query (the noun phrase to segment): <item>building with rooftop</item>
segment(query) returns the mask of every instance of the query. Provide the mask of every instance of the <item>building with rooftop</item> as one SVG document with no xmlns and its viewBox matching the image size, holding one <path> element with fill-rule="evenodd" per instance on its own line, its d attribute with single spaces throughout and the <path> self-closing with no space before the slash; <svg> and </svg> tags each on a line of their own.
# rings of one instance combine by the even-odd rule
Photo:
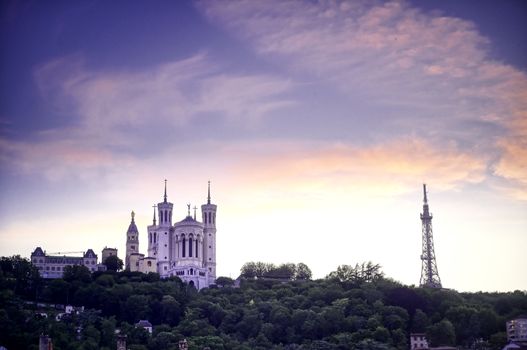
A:
<svg viewBox="0 0 527 350">
<path fill-rule="evenodd" d="M 139 253 L 139 233 L 135 221 L 135 216 L 133 212 L 127 233 L 126 268 L 132 271 L 139 271 L 144 273 L 155 272 L 159 273 L 162 278 L 176 276 L 199 289 L 207 287 L 215 282 L 216 276 L 216 216 L 217 206 L 211 203 L 210 188 L 210 181 L 208 187 L 207 203 L 201 206 L 201 221 L 197 220 L 197 207 L 193 208 L 194 212 L 192 217 L 190 204 L 188 204 L 187 216 L 177 223 L 172 224 L 172 216 L 173 204 L 167 200 L 166 180 L 163 201 L 154 206 L 153 224 L 147 227 L 148 256 Z M 156 221 L 156 208 L 159 222 Z"/>
<path fill-rule="evenodd" d="M 506 322 L 506 326 L 507 336 L 509 342 L 519 343 L 523 343 L 527 346 L 527 315 L 522 315 Z"/>
<path fill-rule="evenodd" d="M 41 247 L 37 247 L 31 255 L 31 261 L 38 269 L 41 277 L 46 278 L 60 278 L 63 276 L 64 268 L 67 266 L 82 265 L 87 267 L 92 273 L 98 269 L 97 264 L 97 256 L 91 248 L 84 252 L 68 252 L 62 255 L 60 252 L 47 254 Z M 80 253 L 83 255 L 81 256 L 64 255 L 67 254 L 71 254 L 73 253 Z"/>
</svg>

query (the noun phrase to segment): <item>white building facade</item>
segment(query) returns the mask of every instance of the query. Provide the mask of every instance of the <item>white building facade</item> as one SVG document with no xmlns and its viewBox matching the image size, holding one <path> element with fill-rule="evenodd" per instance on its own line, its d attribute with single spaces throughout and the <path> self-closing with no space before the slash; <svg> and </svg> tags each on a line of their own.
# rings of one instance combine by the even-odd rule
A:
<svg viewBox="0 0 527 350">
<path fill-rule="evenodd" d="M 172 224 L 172 218 L 173 204 L 167 201 L 166 184 L 165 180 L 165 190 L 163 202 L 157 203 L 157 215 L 159 222 L 157 224 L 155 208 L 153 223 L 147 227 L 148 257 L 145 257 L 138 253 L 139 241 L 133 241 L 135 249 L 128 249 L 126 259 L 129 263 L 130 271 L 151 272 L 153 268 L 163 278 L 176 276 L 199 289 L 206 287 L 215 282 L 216 276 L 216 216 L 217 206 L 211 202 L 209 181 L 207 203 L 201 206 L 202 222 L 198 221 L 196 217 L 197 207 L 194 207 L 194 216 L 191 216 L 191 210 L 189 204 L 187 216 L 179 222 Z M 127 235 L 127 249 L 130 235 L 133 236 L 137 233 L 133 217 Z"/>
<path fill-rule="evenodd" d="M 521 315 L 514 319 L 510 320 L 506 322 L 506 327 L 508 340 L 511 342 L 527 343 L 527 315 Z"/>
<path fill-rule="evenodd" d="M 88 249 L 86 252 L 82 252 L 82 256 L 74 256 L 58 255 L 53 253 L 49 255 L 40 247 L 38 247 L 31 253 L 31 262 L 38 268 L 40 276 L 44 278 L 62 278 L 65 266 L 81 265 L 85 266 L 92 272 L 97 271 L 98 267 L 97 262 L 97 256 L 92 249 Z"/>
<path fill-rule="evenodd" d="M 411 333 L 410 336 L 410 349 L 413 350 L 428 350 L 429 348 L 428 342 L 425 333 Z"/>
</svg>

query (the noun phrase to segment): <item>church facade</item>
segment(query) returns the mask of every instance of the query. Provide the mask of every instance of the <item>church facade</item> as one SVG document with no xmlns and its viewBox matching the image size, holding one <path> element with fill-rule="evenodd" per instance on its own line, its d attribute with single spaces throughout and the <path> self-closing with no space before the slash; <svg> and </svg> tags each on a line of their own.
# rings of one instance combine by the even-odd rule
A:
<svg viewBox="0 0 527 350">
<path fill-rule="evenodd" d="M 210 181 L 208 187 L 207 203 L 201 206 L 201 221 L 197 221 L 196 212 L 198 208 L 194 206 L 194 215 L 191 217 L 191 209 L 189 204 L 187 216 L 180 221 L 173 224 L 172 220 L 173 212 L 173 204 L 167 200 L 166 181 L 163 201 L 154 206 L 154 215 L 152 224 L 147 227 L 148 256 L 139 253 L 139 232 L 135 223 L 132 211 L 132 219 L 127 232 L 127 236 L 125 265 L 127 269 L 146 273 L 151 272 L 158 272 L 162 278 L 176 276 L 199 289 L 203 288 L 215 283 L 216 275 L 216 216 L 217 206 L 211 203 L 210 188 Z M 158 219 L 156 221 L 156 207 Z"/>
</svg>

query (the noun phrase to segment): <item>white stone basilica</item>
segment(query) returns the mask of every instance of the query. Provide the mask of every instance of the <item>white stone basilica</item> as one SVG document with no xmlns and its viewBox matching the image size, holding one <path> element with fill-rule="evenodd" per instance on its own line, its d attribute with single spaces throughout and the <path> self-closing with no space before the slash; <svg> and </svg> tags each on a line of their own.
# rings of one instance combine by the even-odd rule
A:
<svg viewBox="0 0 527 350">
<path fill-rule="evenodd" d="M 191 216 L 190 203 L 188 207 L 188 215 L 182 220 L 172 225 L 172 214 L 173 204 L 167 201 L 166 180 L 165 181 L 164 201 L 154 206 L 154 213 L 153 224 L 147 227 L 148 235 L 148 258 L 139 253 L 139 233 L 134 220 L 134 215 L 132 211 L 132 219 L 127 232 L 126 254 L 125 265 L 130 271 L 155 272 L 159 273 L 162 278 L 176 276 L 200 289 L 215 283 L 216 275 L 216 217 L 217 205 L 211 204 L 210 189 L 210 181 L 208 185 L 207 203 L 201 206 L 202 222 L 196 220 L 196 207 L 194 207 L 194 217 Z M 159 225 L 156 221 L 156 206 L 159 220 Z"/>
</svg>

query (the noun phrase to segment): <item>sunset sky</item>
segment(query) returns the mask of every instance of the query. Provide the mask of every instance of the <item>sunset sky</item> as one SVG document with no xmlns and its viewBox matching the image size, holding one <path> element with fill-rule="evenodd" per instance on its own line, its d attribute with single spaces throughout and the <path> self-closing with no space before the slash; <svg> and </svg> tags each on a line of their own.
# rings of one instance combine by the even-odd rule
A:
<svg viewBox="0 0 527 350">
<path fill-rule="evenodd" d="M 146 253 L 146 226 L 152 223 L 153 205 L 162 200 L 164 179 L 168 180 L 168 200 L 174 203 L 174 222 L 186 217 L 186 204 L 201 205 L 206 201 L 208 179 L 212 185 L 212 202 L 218 205 L 217 224 L 218 275 L 236 277 L 245 261 L 305 262 L 320 279 L 340 265 L 371 261 L 381 264 L 386 275 L 406 284 L 420 283 L 422 184 L 428 185 L 438 269 L 444 287 L 465 291 L 497 291 L 527 290 L 527 24 L 527 3 L 521 0 L 491 1 L 83 1 L 51 1 L 1 1 L 0 27 L 0 255 L 29 255 L 39 245 L 48 252 L 83 251 L 91 247 L 98 255 L 104 246 L 117 247 L 122 260 L 131 210 L 135 211 L 142 252 Z"/>
</svg>

